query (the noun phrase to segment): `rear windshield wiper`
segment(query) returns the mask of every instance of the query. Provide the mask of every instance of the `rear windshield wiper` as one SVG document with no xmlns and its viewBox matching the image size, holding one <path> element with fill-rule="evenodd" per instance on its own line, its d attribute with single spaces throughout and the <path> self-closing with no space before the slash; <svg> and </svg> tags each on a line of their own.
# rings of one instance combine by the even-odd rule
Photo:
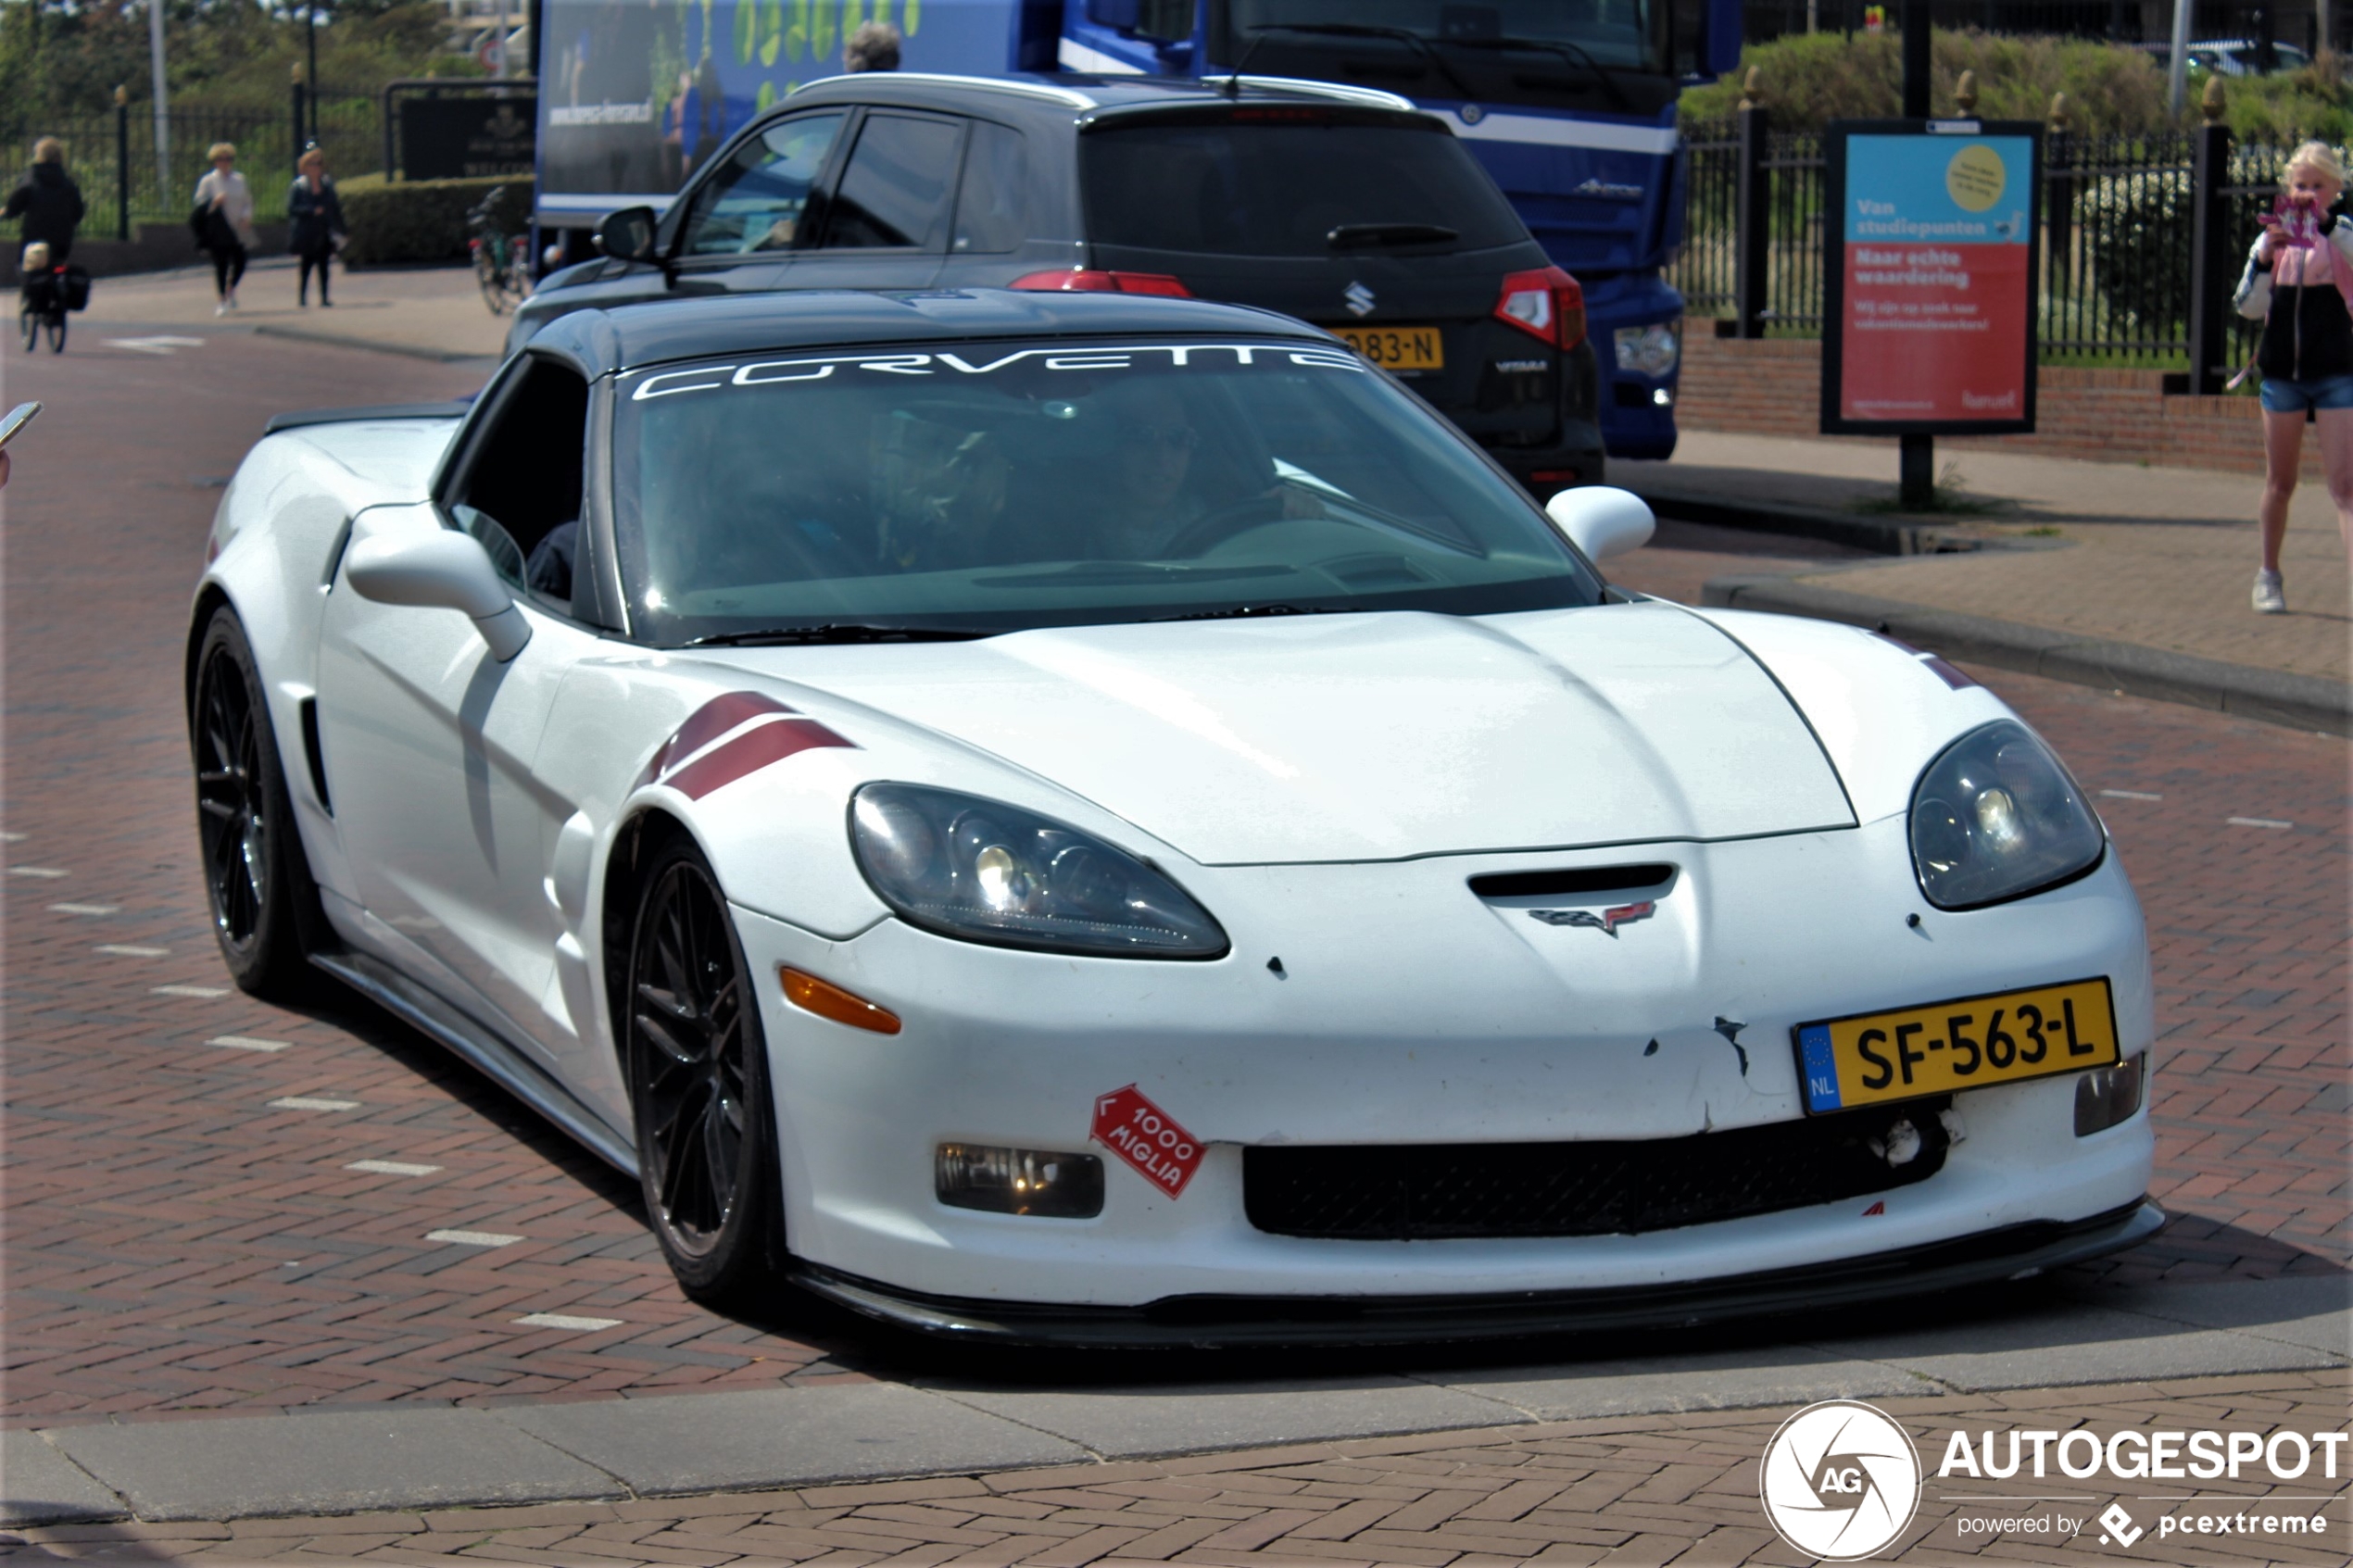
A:
<svg viewBox="0 0 2353 1568">
<path fill-rule="evenodd" d="M 1424 222 L 1361 222 L 1341 224 L 1329 231 L 1327 237 L 1328 246 L 1335 250 L 1418 244 L 1453 242 L 1460 238 L 1460 231 L 1441 225 Z"/>
<path fill-rule="evenodd" d="M 997 635 L 995 631 L 913 626 L 888 626 L 861 623 L 825 623 L 712 634 L 692 639 L 684 646 L 689 647 L 736 646 L 830 645 L 882 643 L 924 643 L 974 640 Z"/>
<path fill-rule="evenodd" d="M 1583 47 L 1568 41 L 1539 40 L 1505 35 L 1491 37 L 1441 39 L 1448 46 L 1500 52 L 1522 51 L 1553 54 L 1586 68 L 1604 85 L 1619 109 L 1631 112 L 1631 100 L 1617 76 Z"/>
<path fill-rule="evenodd" d="M 1247 28 L 1253 36 L 1250 49 L 1245 51 L 1242 65 L 1266 32 L 1285 32 L 1340 37 L 1380 38 L 1402 43 L 1427 59 L 1431 67 L 1466 101 L 1477 96 L 1431 45 L 1428 38 L 1408 29 L 1343 23 L 1276 22 Z M 1235 78 L 1238 84 L 1241 67 L 1239 63 L 1235 69 Z"/>
</svg>

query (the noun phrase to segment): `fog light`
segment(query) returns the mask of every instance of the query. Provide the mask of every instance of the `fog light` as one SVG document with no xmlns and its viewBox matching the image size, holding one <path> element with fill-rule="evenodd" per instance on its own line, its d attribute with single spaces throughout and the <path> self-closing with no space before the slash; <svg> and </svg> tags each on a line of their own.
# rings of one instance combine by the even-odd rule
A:
<svg viewBox="0 0 2353 1568">
<path fill-rule="evenodd" d="M 1652 395 L 1654 404 L 1658 407 L 1663 408 L 1671 406 L 1673 399 L 1672 390 L 1663 386 L 1655 389 Z"/>
<path fill-rule="evenodd" d="M 2113 1067 L 2088 1072 L 2078 1078 L 2074 1111 L 2074 1130 L 2077 1137 L 2091 1135 L 2123 1123 L 2136 1113 L 2142 1105 L 2146 1052 L 2127 1059 Z"/>
<path fill-rule="evenodd" d="M 1103 1199 L 1102 1162 L 1092 1155 L 943 1143 L 936 1152 L 936 1193 L 942 1204 L 978 1210 L 1043 1217 L 1090 1218 L 1101 1213 Z"/>
</svg>

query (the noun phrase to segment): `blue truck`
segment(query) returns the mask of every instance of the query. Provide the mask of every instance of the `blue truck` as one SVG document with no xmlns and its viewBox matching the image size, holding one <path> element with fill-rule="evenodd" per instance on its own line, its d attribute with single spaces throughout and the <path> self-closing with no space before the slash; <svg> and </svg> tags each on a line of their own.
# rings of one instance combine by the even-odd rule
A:
<svg viewBox="0 0 2353 1568">
<path fill-rule="evenodd" d="M 1675 110 L 1682 88 L 1730 69 L 1739 56 L 1740 0 L 542 0 L 537 220 L 543 229 L 586 230 L 610 209 L 641 203 L 660 208 L 735 131 L 802 84 L 838 72 L 843 43 L 863 22 L 887 22 L 901 33 L 901 69 L 982 76 L 1055 72 L 1204 79 L 1232 74 L 1337 82 L 1395 92 L 1444 117 L 1502 187 L 1548 255 L 1581 282 L 1601 375 L 1599 419 L 1609 453 L 1619 458 L 1667 458 L 1673 449 L 1682 302 L 1661 271 L 1681 237 L 1684 183 Z"/>
</svg>

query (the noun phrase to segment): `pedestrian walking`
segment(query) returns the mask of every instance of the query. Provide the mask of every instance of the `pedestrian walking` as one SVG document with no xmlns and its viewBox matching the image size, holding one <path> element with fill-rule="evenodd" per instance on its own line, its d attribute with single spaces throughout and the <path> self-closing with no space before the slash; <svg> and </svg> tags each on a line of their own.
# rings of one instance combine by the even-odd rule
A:
<svg viewBox="0 0 2353 1568">
<path fill-rule="evenodd" d="M 332 307 L 329 293 L 330 261 L 344 241 L 346 223 L 333 180 L 326 174 L 324 152 L 314 143 L 302 152 L 286 204 L 290 221 L 290 251 L 299 261 L 297 306 L 306 307 L 310 279 L 315 267 L 321 307 Z"/>
<path fill-rule="evenodd" d="M 2309 420 L 2317 426 L 2328 488 L 2349 558 L 2353 558 L 2353 223 L 2331 212 L 2347 181 L 2336 151 L 2316 140 L 2296 148 L 2282 174 L 2283 194 L 2273 212 L 2265 214 L 2234 299 L 2241 316 L 2263 321 L 2255 364 L 2260 374 L 2267 476 L 2259 508 L 2260 561 L 2251 597 L 2257 612 L 2277 614 L 2286 610 L 2280 554 L 2298 471 L 2304 427 Z"/>
<path fill-rule="evenodd" d="M 216 316 L 225 315 L 238 307 L 236 288 L 245 270 L 249 248 L 254 242 L 252 194 L 244 176 L 235 169 L 236 150 L 232 143 L 213 144 L 207 155 L 213 167 L 197 183 L 191 222 L 200 248 L 209 252 L 215 267 L 218 299 Z"/>
<path fill-rule="evenodd" d="M 77 185 L 65 172 L 62 145 L 56 137 L 43 136 L 34 144 L 32 165 L 6 199 L 4 216 L 20 220 L 20 243 L 27 247 L 45 244 L 48 247 L 48 264 L 54 267 L 66 264 L 85 204 Z"/>
</svg>

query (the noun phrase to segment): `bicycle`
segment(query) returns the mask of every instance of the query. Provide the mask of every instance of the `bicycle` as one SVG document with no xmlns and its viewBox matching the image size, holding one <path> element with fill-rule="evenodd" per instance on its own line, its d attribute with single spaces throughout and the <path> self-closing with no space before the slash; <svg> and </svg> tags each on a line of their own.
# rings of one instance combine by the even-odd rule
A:
<svg viewBox="0 0 2353 1568">
<path fill-rule="evenodd" d="M 20 287 L 20 326 L 24 352 L 33 353 L 45 328 L 52 352 L 62 353 L 66 344 L 74 280 L 64 264 L 27 270 Z"/>
<path fill-rule="evenodd" d="M 468 215 L 469 248 L 477 281 L 487 305 L 494 315 L 502 315 L 531 295 L 532 289 L 528 235 L 508 235 L 501 216 L 507 189 L 496 186 Z"/>
</svg>

